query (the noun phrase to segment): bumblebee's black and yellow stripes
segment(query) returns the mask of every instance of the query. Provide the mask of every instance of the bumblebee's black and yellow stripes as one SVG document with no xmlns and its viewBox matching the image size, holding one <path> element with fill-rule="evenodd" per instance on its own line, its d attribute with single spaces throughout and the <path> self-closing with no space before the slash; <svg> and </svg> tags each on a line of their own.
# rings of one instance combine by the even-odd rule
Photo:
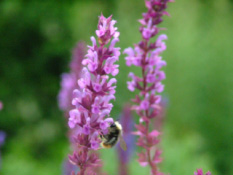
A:
<svg viewBox="0 0 233 175">
<path fill-rule="evenodd" d="M 105 135 L 100 135 L 100 137 L 102 140 L 101 146 L 104 148 L 110 148 L 114 146 L 118 141 L 120 138 L 120 144 L 123 150 L 126 150 L 126 145 L 123 139 L 122 138 L 122 127 L 120 123 L 119 122 L 116 122 L 112 123 L 108 129 L 109 129 L 109 133 Z"/>
</svg>

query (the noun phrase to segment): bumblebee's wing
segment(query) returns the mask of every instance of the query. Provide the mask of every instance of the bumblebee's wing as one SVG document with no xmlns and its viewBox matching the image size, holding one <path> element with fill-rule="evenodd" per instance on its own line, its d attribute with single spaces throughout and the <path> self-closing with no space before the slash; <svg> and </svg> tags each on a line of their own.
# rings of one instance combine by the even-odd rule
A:
<svg viewBox="0 0 233 175">
<path fill-rule="evenodd" d="M 122 136 L 119 136 L 120 147 L 125 151 L 127 150 L 127 146 Z"/>
</svg>

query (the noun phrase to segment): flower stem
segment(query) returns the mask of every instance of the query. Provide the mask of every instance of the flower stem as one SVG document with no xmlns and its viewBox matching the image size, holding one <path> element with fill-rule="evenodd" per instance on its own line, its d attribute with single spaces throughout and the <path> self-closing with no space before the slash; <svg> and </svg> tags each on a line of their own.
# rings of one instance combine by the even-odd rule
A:
<svg viewBox="0 0 233 175">
<path fill-rule="evenodd" d="M 146 89 L 147 87 L 145 67 L 146 61 L 146 57 L 148 50 L 148 49 L 146 46 L 146 49 L 143 50 L 145 51 L 144 54 L 142 61 L 141 65 L 142 64 L 143 65 L 142 68 L 143 86 L 143 96 L 145 99 L 146 93 Z M 151 168 L 152 172 L 157 172 L 157 168 L 155 163 L 154 165 L 152 161 L 151 160 L 151 152 L 150 150 L 152 149 L 147 149 L 146 154 L 147 152 L 147 156 L 148 162 Z M 146 126 L 146 138 L 148 139 L 146 139 L 148 147 L 149 147 L 148 133 L 150 132 L 149 129 L 149 122 L 147 121 L 145 122 Z M 145 110 L 145 115 L 147 119 L 149 116 L 149 112 L 148 110 L 149 109 Z M 149 42 L 145 41 L 146 44 L 145 45 L 147 46 Z"/>
</svg>

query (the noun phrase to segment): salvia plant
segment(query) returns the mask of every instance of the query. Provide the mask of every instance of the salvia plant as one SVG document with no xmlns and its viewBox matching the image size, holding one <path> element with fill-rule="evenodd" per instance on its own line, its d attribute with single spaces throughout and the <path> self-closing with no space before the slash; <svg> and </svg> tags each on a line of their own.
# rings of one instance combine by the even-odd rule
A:
<svg viewBox="0 0 233 175">
<path fill-rule="evenodd" d="M 120 49 L 115 47 L 116 42 L 118 42 L 119 33 L 114 25 L 117 22 L 110 17 L 106 18 L 102 15 L 99 18 L 98 29 L 96 30 L 97 40 L 93 36 L 91 37 L 92 45 L 88 47 L 88 52 L 85 59 L 82 62 L 85 67 L 82 70 L 82 77 L 78 81 L 79 88 L 78 88 L 73 91 L 74 97 L 71 103 L 76 107 L 69 112 L 69 119 L 68 123 L 69 127 L 76 130 L 76 134 L 74 141 L 78 149 L 71 155 L 69 157 L 70 161 L 74 164 L 78 166 L 80 170 L 78 174 L 82 175 L 87 174 L 96 174 L 96 169 L 101 166 L 101 162 L 96 153 L 96 151 L 99 147 L 101 142 L 99 135 L 108 133 L 108 128 L 114 121 L 109 116 L 113 106 L 113 105 L 109 102 L 115 98 L 116 78 L 109 78 L 109 75 L 115 76 L 119 73 L 118 65 L 114 63 L 119 59 Z"/>
<path fill-rule="evenodd" d="M 166 44 L 162 41 L 168 37 L 164 34 L 158 36 L 156 41 L 151 40 L 157 35 L 161 29 L 156 26 L 162 22 L 162 16 L 169 14 L 165 11 L 167 4 L 171 0 L 151 0 L 146 2 L 146 6 L 148 10 L 146 13 L 143 13 L 143 19 L 139 20 L 140 24 L 141 24 L 140 31 L 142 38 L 142 40 L 132 48 L 131 47 L 124 50 L 124 53 L 127 54 L 126 58 L 126 65 L 129 66 L 133 65 L 141 68 L 141 76 L 137 76 L 132 72 L 129 73 L 129 77 L 133 80 L 127 83 L 129 91 L 135 91 L 136 89 L 140 92 L 132 101 L 136 104 L 131 107 L 136 112 L 140 118 L 139 123 L 136 127 L 137 131 L 133 133 L 139 136 L 137 143 L 138 147 L 139 146 L 145 149 L 138 154 L 140 166 L 145 166 L 149 165 L 151 170 L 151 174 L 156 175 L 162 175 L 157 165 L 162 160 L 160 157 L 161 151 L 156 146 L 159 142 L 158 136 L 160 135 L 160 132 L 149 125 L 153 125 L 152 120 L 157 117 L 161 109 L 160 105 L 161 99 L 161 95 L 158 94 L 164 90 L 164 86 L 161 82 L 165 77 L 165 73 L 161 70 L 166 64 L 160 55 L 166 48 Z"/>
<path fill-rule="evenodd" d="M 72 143 L 73 154 L 69 156 L 69 160 L 74 166 L 66 162 L 64 174 L 81 175 L 94 175 L 103 174 L 101 168 L 103 163 L 98 154 L 97 150 L 101 149 L 101 135 L 105 135 L 109 133 L 109 128 L 115 121 L 109 116 L 113 107 L 111 101 L 115 99 L 116 79 L 112 78 L 118 74 L 119 70 L 116 61 L 118 61 L 120 54 L 120 48 L 114 46 L 118 41 L 119 33 L 115 27 L 116 21 L 112 19 L 112 16 L 106 18 L 101 14 L 97 27 L 96 33 L 96 37 L 91 36 L 92 45 L 88 47 L 87 53 L 84 57 L 85 48 L 83 44 L 79 44 L 74 53 L 70 68 L 70 73 L 62 74 L 61 90 L 58 97 L 60 109 L 64 111 L 70 130 L 70 140 Z M 168 37 L 164 34 L 158 34 L 163 29 L 157 26 L 163 21 L 162 17 L 169 14 L 166 10 L 168 2 L 172 2 L 172 0 L 145 0 L 145 4 L 147 8 L 147 12 L 142 14 L 143 18 L 139 20 L 140 24 L 141 41 L 124 50 L 126 65 L 139 67 L 141 73 L 138 75 L 132 72 L 128 73 L 131 81 L 127 82 L 129 91 L 137 91 L 138 93 L 133 100 L 133 104 L 124 108 L 120 121 L 123 127 L 123 136 L 129 149 L 125 152 L 117 145 L 119 161 L 119 175 L 126 175 L 130 174 L 127 166 L 134 148 L 134 135 L 139 136 L 136 145 L 142 148 L 138 154 L 138 161 L 141 166 L 149 166 L 151 175 L 165 175 L 161 171 L 158 165 L 162 160 L 160 156 L 162 152 L 158 147 L 159 143 L 166 104 L 162 100 L 160 93 L 165 89 L 162 83 L 166 76 L 162 69 L 166 64 L 161 55 L 166 49 L 166 45 L 164 41 Z M 135 111 L 139 119 L 136 125 L 136 131 L 132 132 L 133 123 L 131 110 Z M 204 175 L 202 169 L 198 169 L 193 175 Z M 212 175 L 208 171 L 205 175 Z M 73 171 L 75 166 L 78 172 Z"/>
</svg>

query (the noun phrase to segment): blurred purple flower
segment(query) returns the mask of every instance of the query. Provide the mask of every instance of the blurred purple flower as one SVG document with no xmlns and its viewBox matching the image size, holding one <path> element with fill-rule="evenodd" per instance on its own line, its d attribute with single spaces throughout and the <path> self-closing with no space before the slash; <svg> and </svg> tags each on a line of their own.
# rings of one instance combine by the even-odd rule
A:
<svg viewBox="0 0 233 175">
<path fill-rule="evenodd" d="M 75 73 L 75 75 L 79 78 L 82 68 L 83 67 L 81 63 L 85 56 L 86 50 L 86 46 L 84 42 L 82 41 L 81 41 L 77 43 L 72 52 L 72 59 L 70 63 L 70 68 L 71 72 Z"/>
<path fill-rule="evenodd" d="M 205 174 L 204 174 L 202 169 L 197 169 L 197 172 L 194 172 L 194 175 L 211 175 L 211 172 L 209 171 Z"/>
<path fill-rule="evenodd" d="M 125 141 L 127 146 L 127 150 L 125 151 L 123 151 L 118 142 L 117 146 L 117 150 L 119 159 L 119 175 L 127 175 L 129 174 L 128 169 L 128 164 L 135 148 L 135 136 L 130 133 L 133 131 L 133 126 L 134 124 L 131 112 L 130 107 L 129 105 L 125 105 L 124 110 L 123 108 L 123 113 L 121 114 L 120 121 L 121 124 L 123 129 L 123 138 Z"/>
<path fill-rule="evenodd" d="M 0 132 L 0 146 L 2 146 L 4 144 L 6 136 L 5 132 L 1 131 Z"/>
<path fill-rule="evenodd" d="M 69 92 L 72 92 L 74 88 L 74 84 L 75 76 L 73 73 L 63 73 L 61 77 L 62 78 L 61 85 L 62 88 L 59 94 L 59 98 L 58 96 L 59 102 L 59 106 L 61 110 L 66 111 L 71 106 L 71 102 L 68 100 L 72 97 L 72 93 Z"/>
<path fill-rule="evenodd" d="M 167 39 L 167 36 L 163 34 L 159 36 L 155 42 L 151 40 L 161 29 L 156 26 L 162 22 L 162 16 L 169 14 L 165 11 L 168 2 L 171 2 L 171 0 L 146 0 L 145 3 L 148 10 L 146 13 L 143 13 L 143 19 L 139 20 L 141 24 L 140 30 L 142 37 L 142 41 L 136 44 L 134 48 L 129 48 L 125 49 L 124 53 L 127 54 L 126 58 L 126 65 L 129 66 L 134 65 L 140 67 L 142 72 L 142 77 L 136 76 L 133 72 L 129 73 L 129 77 L 133 80 L 127 83 L 129 91 L 135 91 L 137 88 L 140 92 L 132 102 L 137 103 L 131 108 L 135 110 L 140 117 L 140 123 L 136 125 L 137 131 L 133 133 L 139 136 L 138 140 L 137 145 L 146 149 L 138 154 L 139 158 L 139 162 L 141 166 L 145 166 L 149 165 L 151 169 L 151 173 L 154 175 L 163 174 L 158 171 L 157 164 L 161 162 L 161 158 L 160 157 L 161 151 L 156 148 L 156 146 L 159 142 L 158 136 L 161 134 L 155 129 L 150 130 L 150 125 L 153 124 L 152 119 L 156 118 L 161 111 L 160 100 L 161 102 L 161 96 L 157 94 L 162 92 L 164 88 L 164 85 L 162 85 L 161 81 L 166 78 L 165 73 L 160 69 L 164 66 L 166 66 L 166 62 L 161 59 L 163 58 L 159 55 L 167 48 L 163 40 Z M 156 149 L 154 156 L 151 150 Z M 156 126 L 152 126 L 153 129 Z"/>
<path fill-rule="evenodd" d="M 3 144 L 4 144 L 6 136 L 5 132 L 1 131 L 0 132 L 0 149 Z M 0 170 L 1 168 L 1 151 L 0 153 Z"/>
<path fill-rule="evenodd" d="M 0 112 L 3 108 L 3 104 L 1 100 L 0 103 Z"/>
<path fill-rule="evenodd" d="M 98 29 L 96 30 L 97 40 L 92 36 L 91 38 L 92 46 L 88 46 L 88 51 L 86 57 L 82 62 L 85 67 L 83 68 L 81 77 L 78 81 L 79 89 L 78 88 L 73 91 L 73 96 L 72 105 L 76 106 L 72 111 L 71 109 L 68 124 L 70 128 L 76 128 L 74 143 L 77 148 L 73 155 L 69 156 L 71 162 L 80 168 L 79 174 L 96 174 L 96 169 L 101 166 L 100 160 L 94 150 L 98 150 L 101 141 L 99 137 L 100 134 L 105 134 L 109 131 L 107 129 L 114 120 L 111 118 L 106 118 L 110 113 L 113 106 L 110 101 L 115 98 L 115 87 L 116 79 L 114 78 L 109 79 L 109 74 L 115 76 L 118 72 L 118 65 L 114 63 L 119 60 L 120 48 L 116 48 L 115 45 L 118 40 L 119 33 L 114 25 L 117 22 L 113 20 L 111 16 L 106 19 L 102 14 L 99 18 Z"/>
<path fill-rule="evenodd" d="M 71 107 L 73 107 L 71 103 L 73 96 L 73 90 L 77 88 L 78 88 L 77 81 L 77 80 L 80 76 L 81 71 L 82 67 L 82 60 L 84 59 L 85 51 L 86 51 L 84 42 L 78 42 L 76 46 L 73 50 L 72 55 L 72 59 L 70 63 L 70 72 L 68 73 L 63 73 L 61 77 L 62 78 L 61 83 L 61 88 L 58 97 L 58 102 L 60 109 L 66 113 L 67 116 L 67 112 L 73 108 Z"/>
</svg>

